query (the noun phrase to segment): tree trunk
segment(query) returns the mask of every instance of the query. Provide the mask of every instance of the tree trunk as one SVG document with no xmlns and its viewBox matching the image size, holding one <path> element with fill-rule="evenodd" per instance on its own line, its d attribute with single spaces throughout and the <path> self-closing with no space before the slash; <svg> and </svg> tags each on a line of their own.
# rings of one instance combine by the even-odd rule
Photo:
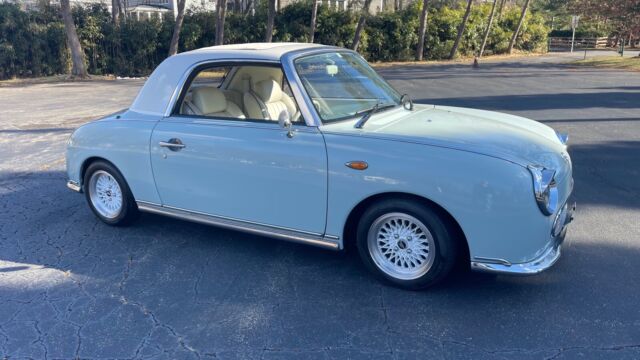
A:
<svg viewBox="0 0 640 360">
<path fill-rule="evenodd" d="M 501 0 L 498 12 L 498 20 L 502 19 L 503 11 L 505 3 L 506 0 Z"/>
<path fill-rule="evenodd" d="M 117 25 L 119 23 L 120 11 L 120 0 L 113 0 L 111 1 L 112 7 L 112 12 L 111 10 L 112 16 L 112 22 Z"/>
<path fill-rule="evenodd" d="M 458 29 L 458 33 L 455 41 L 450 53 L 449 58 L 449 59 L 453 59 L 454 58 L 456 54 L 463 34 L 466 27 L 466 25 L 468 18 L 470 14 L 472 3 L 473 0 L 468 0 L 466 10 L 461 23 Z"/>
<path fill-rule="evenodd" d="M 484 51 L 492 25 L 494 17 L 496 6 L 496 4 L 498 0 L 494 0 L 491 10 L 487 27 L 484 34 L 482 43 L 478 57 L 481 58 L 483 55 Z"/>
<path fill-rule="evenodd" d="M 83 78 L 88 78 L 88 75 L 85 63 L 85 57 L 78 37 L 72 16 L 70 7 L 69 0 L 60 0 L 60 5 L 61 13 L 65 26 L 67 41 L 71 52 L 72 68 L 71 73 L 72 77 Z"/>
<path fill-rule="evenodd" d="M 245 15 L 249 13 L 252 9 L 253 5 L 253 0 L 247 0 L 245 10 L 244 8 L 244 13 Z"/>
<path fill-rule="evenodd" d="M 318 0 L 311 0 L 313 1 L 312 12 L 311 17 L 310 32 L 309 36 L 310 40 L 309 42 L 312 43 L 314 42 L 316 26 L 317 17 L 318 5 Z"/>
<path fill-rule="evenodd" d="M 242 11 L 242 9 L 241 0 L 235 0 L 234 3 L 234 12 L 237 13 L 241 13 Z"/>
<path fill-rule="evenodd" d="M 512 37 L 509 44 L 508 53 L 511 54 L 517 38 L 521 29 L 523 23 L 525 18 L 526 14 L 530 1 L 531 0 L 526 0 L 525 4 L 523 6 L 520 18 L 516 29 L 512 36 Z"/>
<path fill-rule="evenodd" d="M 368 17 L 369 13 L 369 8 L 371 4 L 372 0 L 365 0 L 357 26 L 355 32 L 354 37 L 351 48 L 356 51 L 359 45 L 361 34 L 366 22 L 366 18 Z"/>
<path fill-rule="evenodd" d="M 423 0 L 422 8 L 420 16 L 419 35 L 419 40 L 416 51 L 416 55 L 415 57 L 417 61 L 422 61 L 423 59 L 424 46 L 426 35 L 426 29 L 428 14 L 428 4 L 429 0 Z"/>
<path fill-rule="evenodd" d="M 174 28 L 169 50 L 169 56 L 175 55 L 178 51 L 179 37 L 184 18 L 184 11 L 186 3 L 186 0 L 178 0 L 177 7 L 178 5 L 178 11 L 174 26 Z"/>
<path fill-rule="evenodd" d="M 126 11 L 129 5 L 128 0 L 117 0 L 118 2 L 119 10 L 120 12 L 119 17 L 120 17 L 122 21 L 126 23 L 127 19 L 127 15 Z"/>
<path fill-rule="evenodd" d="M 216 9 L 217 15 L 216 28 L 215 45 L 223 45 L 224 41 L 224 28 L 225 20 L 226 4 L 226 0 L 218 0 L 217 3 Z"/>
<path fill-rule="evenodd" d="M 272 42 L 273 32 L 276 13 L 276 0 L 268 0 L 268 11 L 267 24 L 265 38 L 265 42 Z"/>
</svg>

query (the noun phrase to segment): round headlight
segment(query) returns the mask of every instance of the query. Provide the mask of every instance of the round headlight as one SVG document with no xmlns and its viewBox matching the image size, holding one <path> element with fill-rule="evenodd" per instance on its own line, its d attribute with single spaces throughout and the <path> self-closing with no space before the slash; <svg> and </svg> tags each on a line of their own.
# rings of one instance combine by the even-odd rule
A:
<svg viewBox="0 0 640 360">
<path fill-rule="evenodd" d="M 534 196 L 538 206 L 544 215 L 550 216 L 556 212 L 558 205 L 558 192 L 555 180 L 555 170 L 547 169 L 541 166 L 535 165 L 530 165 L 528 168 L 532 175 Z"/>
</svg>

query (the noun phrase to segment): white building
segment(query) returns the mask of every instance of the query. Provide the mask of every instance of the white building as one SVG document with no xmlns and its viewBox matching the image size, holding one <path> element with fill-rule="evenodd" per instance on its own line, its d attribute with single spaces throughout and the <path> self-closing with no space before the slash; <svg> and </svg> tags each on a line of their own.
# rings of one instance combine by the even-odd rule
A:
<svg viewBox="0 0 640 360">
<path fill-rule="evenodd" d="M 146 19 L 157 18 L 162 19 L 163 14 L 171 14 L 175 17 L 177 14 L 177 0 L 120 0 L 122 5 L 126 10 L 127 16 L 134 17 L 137 19 Z M 216 11 L 216 0 L 186 0 L 186 9 L 190 10 Z M 113 10 L 111 0 L 70 0 L 71 6 L 88 6 L 92 4 L 104 4 L 110 13 Z M 37 8 L 39 3 L 41 4 L 43 0 L 0 0 L 0 3 L 4 2 L 17 4 L 23 9 L 27 10 Z M 48 0 L 51 5 L 59 5 L 59 0 Z"/>
</svg>

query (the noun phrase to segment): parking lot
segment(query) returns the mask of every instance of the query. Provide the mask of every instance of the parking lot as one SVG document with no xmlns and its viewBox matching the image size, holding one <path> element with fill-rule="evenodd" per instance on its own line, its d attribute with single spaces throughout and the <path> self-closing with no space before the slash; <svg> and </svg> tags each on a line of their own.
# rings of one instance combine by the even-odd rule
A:
<svg viewBox="0 0 640 360">
<path fill-rule="evenodd" d="M 337 253 L 147 214 L 131 228 L 112 228 L 97 221 L 81 196 L 65 188 L 64 147 L 71 130 L 91 119 L 127 107 L 145 80 L 93 81 L 0 87 L 0 354 L 0 359 L 67 359 L 300 358 L 563 359 L 640 359 L 640 73 L 571 66 L 565 63 L 570 57 L 558 55 L 483 62 L 478 70 L 465 63 L 385 66 L 378 69 L 399 91 L 410 94 L 416 102 L 462 106 L 502 111 L 539 120 L 555 129 L 570 134 L 570 151 L 574 164 L 576 218 L 569 231 L 561 260 L 550 270 L 536 277 L 518 278 L 472 273 L 458 274 L 442 285 L 424 292 L 409 292 L 381 285 L 366 272 L 354 253 Z"/>
</svg>

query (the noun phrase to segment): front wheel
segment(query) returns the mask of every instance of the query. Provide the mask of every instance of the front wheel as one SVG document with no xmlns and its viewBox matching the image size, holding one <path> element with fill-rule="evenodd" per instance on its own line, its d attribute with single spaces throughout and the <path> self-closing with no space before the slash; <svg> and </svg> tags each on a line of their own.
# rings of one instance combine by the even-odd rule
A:
<svg viewBox="0 0 640 360">
<path fill-rule="evenodd" d="M 128 225 L 140 215 L 137 206 L 129 188 L 120 172 L 112 165 L 106 162 L 98 161 L 91 164 L 86 170 L 84 179 L 86 200 L 94 213 L 98 218 L 107 224 L 117 226 Z"/>
<path fill-rule="evenodd" d="M 447 224 L 436 211 L 419 203 L 405 200 L 387 200 L 375 204 L 364 212 L 358 225 L 357 238 L 358 251 L 366 267 L 377 276 L 398 287 L 415 290 L 430 287 L 444 278 L 452 269 L 457 258 L 457 245 L 454 237 Z"/>
</svg>

